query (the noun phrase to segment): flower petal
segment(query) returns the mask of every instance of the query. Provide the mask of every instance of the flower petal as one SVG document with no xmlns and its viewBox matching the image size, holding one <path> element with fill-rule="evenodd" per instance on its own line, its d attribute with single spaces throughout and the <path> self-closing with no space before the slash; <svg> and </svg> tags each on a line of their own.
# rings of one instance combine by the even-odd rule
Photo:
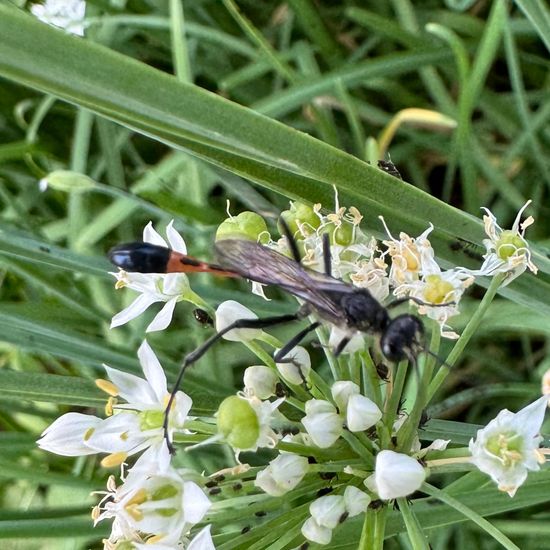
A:
<svg viewBox="0 0 550 550">
<path fill-rule="evenodd" d="M 168 300 L 159 312 L 148 326 L 146 330 L 147 333 L 151 332 L 160 331 L 166 329 L 169 325 L 172 319 L 177 299 L 173 297 L 173 299 Z"/>
<path fill-rule="evenodd" d="M 141 314 L 151 305 L 159 300 L 158 297 L 148 294 L 141 294 L 126 308 L 112 317 L 110 329 L 123 325 L 137 317 Z"/>
<path fill-rule="evenodd" d="M 138 350 L 138 355 L 139 361 L 146 379 L 155 394 L 158 403 L 163 403 L 164 400 L 168 392 L 166 377 L 163 369 L 158 359 L 145 339 Z"/>
<path fill-rule="evenodd" d="M 173 226 L 175 220 L 171 220 L 166 229 L 166 234 L 171 248 L 176 251 L 182 254 L 187 255 L 187 249 L 186 244 L 183 238 Z"/>
<path fill-rule="evenodd" d="M 114 383 L 118 390 L 120 396 L 129 403 L 136 403 L 153 405 L 158 403 L 154 390 L 148 382 L 137 376 L 104 365 L 110 380 Z"/>
</svg>

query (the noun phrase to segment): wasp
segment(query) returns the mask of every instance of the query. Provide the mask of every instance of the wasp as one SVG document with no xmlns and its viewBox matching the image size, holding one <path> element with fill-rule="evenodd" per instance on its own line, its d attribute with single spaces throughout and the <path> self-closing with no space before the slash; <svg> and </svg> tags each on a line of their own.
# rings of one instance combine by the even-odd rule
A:
<svg viewBox="0 0 550 550">
<path fill-rule="evenodd" d="M 328 233 L 323 235 L 323 262 L 324 272 L 317 272 L 302 265 L 298 246 L 287 224 L 281 218 L 281 225 L 289 246 L 291 257 L 286 256 L 270 248 L 250 240 L 222 239 L 215 244 L 216 263 L 207 263 L 158 245 L 142 242 L 135 242 L 118 245 L 109 251 L 110 261 L 125 271 L 147 273 L 206 272 L 229 277 L 240 277 L 268 285 L 275 285 L 303 301 L 301 307 L 294 313 L 257 319 L 239 319 L 210 337 L 205 342 L 185 356 L 166 410 L 164 429 L 166 433 L 168 413 L 187 368 L 201 358 L 212 345 L 230 331 L 237 328 L 265 328 L 306 318 L 311 315 L 316 319 L 299 332 L 274 355 L 275 362 L 284 362 L 286 355 L 324 321 L 343 329 L 346 334 L 332 352 L 337 356 L 342 352 L 354 334 L 358 332 L 378 336 L 382 354 L 388 361 L 397 362 L 408 358 L 414 364 L 417 352 L 425 349 L 423 342 L 424 330 L 421 320 L 413 314 L 401 314 L 391 319 L 389 312 L 391 308 L 410 300 L 423 304 L 420 300 L 410 297 L 398 299 L 386 306 L 377 301 L 367 289 L 356 287 L 332 276 L 330 246 Z"/>
</svg>

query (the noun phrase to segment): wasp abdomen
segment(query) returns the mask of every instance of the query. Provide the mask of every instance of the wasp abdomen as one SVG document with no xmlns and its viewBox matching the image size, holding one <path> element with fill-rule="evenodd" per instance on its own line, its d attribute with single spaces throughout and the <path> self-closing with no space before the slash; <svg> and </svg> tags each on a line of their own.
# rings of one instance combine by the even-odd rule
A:
<svg viewBox="0 0 550 550">
<path fill-rule="evenodd" d="M 108 255 L 113 264 L 126 271 L 132 272 L 149 273 L 165 273 L 171 252 L 168 248 L 144 242 L 134 242 L 119 245 L 111 249 Z"/>
</svg>

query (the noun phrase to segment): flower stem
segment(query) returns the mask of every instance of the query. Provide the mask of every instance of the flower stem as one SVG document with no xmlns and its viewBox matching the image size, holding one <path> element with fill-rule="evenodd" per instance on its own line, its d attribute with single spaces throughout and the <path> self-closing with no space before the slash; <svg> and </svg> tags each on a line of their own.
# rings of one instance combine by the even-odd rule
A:
<svg viewBox="0 0 550 550">
<path fill-rule="evenodd" d="M 457 341 L 446 361 L 446 365 L 442 366 L 430 384 L 428 390 L 428 396 L 427 403 L 431 400 L 436 392 L 449 374 L 451 368 L 456 362 L 467 344 L 477 329 L 487 309 L 493 300 L 506 275 L 504 274 L 497 274 L 493 279 L 482 300 L 478 308 L 468 323 L 459 339 Z"/>
<path fill-rule="evenodd" d="M 378 509 L 368 508 L 366 513 L 360 540 L 358 546 L 358 550 L 382 550 L 383 548 L 385 529 L 387 510 L 387 506 Z"/>
</svg>

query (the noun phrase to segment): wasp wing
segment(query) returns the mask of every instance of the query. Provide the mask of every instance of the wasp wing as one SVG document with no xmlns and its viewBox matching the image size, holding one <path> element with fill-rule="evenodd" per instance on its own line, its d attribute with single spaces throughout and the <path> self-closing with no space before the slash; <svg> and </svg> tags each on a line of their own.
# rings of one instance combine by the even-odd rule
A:
<svg viewBox="0 0 550 550">
<path fill-rule="evenodd" d="M 232 239 L 225 239 L 217 242 L 215 248 L 218 263 L 225 269 L 236 272 L 243 277 L 259 283 L 278 286 L 309 303 L 323 315 L 336 323 L 345 322 L 345 317 L 336 297 L 354 290 L 345 283 L 321 273 L 305 268 L 295 261 L 269 248 L 252 241 Z"/>
</svg>

